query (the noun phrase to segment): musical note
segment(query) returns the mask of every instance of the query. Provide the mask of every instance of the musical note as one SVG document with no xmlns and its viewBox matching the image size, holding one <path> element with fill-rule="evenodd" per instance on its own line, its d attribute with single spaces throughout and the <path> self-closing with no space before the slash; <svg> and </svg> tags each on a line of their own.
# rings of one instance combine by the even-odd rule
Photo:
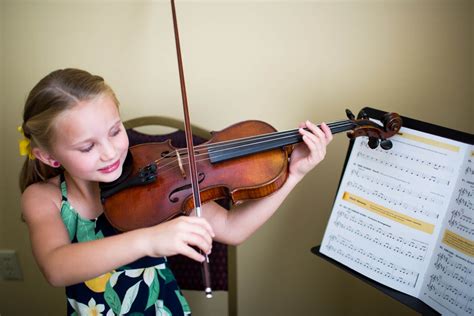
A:
<svg viewBox="0 0 474 316">
<path fill-rule="evenodd" d="M 453 228 L 457 229 L 458 231 L 463 232 L 469 235 L 474 236 L 474 221 L 472 217 L 472 212 L 470 213 L 464 211 L 466 210 L 457 208 L 451 211 L 449 215 L 449 218 L 447 222 L 450 227 Z"/>
<path fill-rule="evenodd" d="M 469 159 L 461 180 L 458 183 L 456 187 L 454 196 L 456 197 L 453 202 L 450 210 L 448 214 L 448 219 L 447 223 L 450 227 L 455 229 L 462 234 L 466 234 L 468 236 L 474 236 L 474 209 L 473 205 L 474 191 L 474 174 L 470 166 L 473 160 Z"/>
<path fill-rule="evenodd" d="M 360 237 L 374 244 L 375 247 L 381 247 L 393 251 L 393 252 L 421 262 L 425 260 L 427 249 L 427 244 L 417 240 L 407 238 L 401 235 L 396 235 L 384 228 L 373 224 L 361 218 L 357 218 L 355 215 L 351 215 L 351 210 L 348 206 L 343 206 L 344 210 L 338 210 L 334 224 L 335 226 Z"/>
<path fill-rule="evenodd" d="M 404 183 L 398 184 L 392 181 L 387 180 L 379 176 L 378 177 L 374 176 L 368 174 L 362 170 L 357 170 L 355 169 L 350 172 L 355 178 L 359 178 L 376 185 L 386 190 L 387 189 L 393 192 L 396 192 L 405 196 L 409 196 L 420 200 L 424 202 L 428 202 L 437 205 L 444 205 L 444 200 L 440 198 L 431 196 L 420 191 L 415 189 L 411 188 Z"/>
<path fill-rule="evenodd" d="M 424 294 L 449 310 L 453 310 L 455 313 L 472 315 L 473 311 L 474 291 L 474 278 L 472 274 L 473 270 L 460 260 L 456 260 L 454 256 L 444 253 L 438 253 L 435 261 L 433 265 L 435 269 L 429 276 L 426 288 L 427 292 Z"/>
<path fill-rule="evenodd" d="M 449 186 L 450 184 L 450 180 L 437 176 L 428 174 L 428 173 L 415 169 L 409 167 L 405 167 L 392 161 L 377 158 L 371 155 L 362 152 L 358 152 L 357 156 L 363 159 L 372 161 L 383 165 L 389 167 L 396 169 L 409 175 L 417 177 L 420 180 L 424 180 L 438 184 Z"/>
<path fill-rule="evenodd" d="M 454 167 L 444 164 L 440 164 L 440 163 L 421 158 L 418 156 L 409 154 L 405 152 L 397 151 L 399 150 L 394 149 L 387 151 L 377 147 L 375 151 L 388 156 L 397 157 L 407 161 L 408 163 L 413 164 L 418 164 L 426 166 L 431 168 L 435 171 L 445 171 L 449 173 L 454 173 Z M 369 150 L 373 150 L 368 146 L 368 142 L 361 141 L 359 145 L 368 149 Z"/>
<path fill-rule="evenodd" d="M 365 193 L 369 196 L 373 196 L 385 201 L 387 203 L 396 207 L 402 208 L 408 211 L 415 213 L 419 213 L 431 218 L 435 219 L 439 218 L 439 214 L 433 211 L 428 210 L 424 208 L 424 204 L 419 206 L 414 204 L 408 203 L 404 200 L 391 197 L 381 191 L 371 189 L 353 181 L 349 181 L 347 184 L 348 187 L 354 188 L 361 192 Z"/>
<path fill-rule="evenodd" d="M 413 288 L 416 286 L 419 275 L 418 272 L 408 269 L 400 265 L 396 264 L 381 256 L 378 256 L 360 247 L 355 246 L 349 239 L 334 235 L 329 236 L 329 242 L 325 247 L 328 251 L 336 253 L 340 256 L 356 264 L 357 266 L 373 272 L 404 286 Z"/>
<path fill-rule="evenodd" d="M 470 167 L 467 167 L 464 172 L 465 175 L 469 175 L 473 176 L 474 174 L 474 169 Z"/>
</svg>

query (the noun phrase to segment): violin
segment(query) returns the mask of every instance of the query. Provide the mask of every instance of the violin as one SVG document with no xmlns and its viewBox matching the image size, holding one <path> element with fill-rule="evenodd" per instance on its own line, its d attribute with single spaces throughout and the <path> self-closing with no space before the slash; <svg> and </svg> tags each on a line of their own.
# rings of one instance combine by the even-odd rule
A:
<svg viewBox="0 0 474 316">
<path fill-rule="evenodd" d="M 288 174 L 289 158 L 294 145 L 303 141 L 297 129 L 280 132 L 265 122 L 253 120 L 237 123 L 218 132 L 212 132 L 211 140 L 194 147 L 200 192 L 201 203 L 222 199 L 228 199 L 234 204 L 248 200 L 262 198 L 278 190 L 284 183 Z M 121 177 L 112 183 L 101 184 L 101 194 L 105 215 L 111 224 L 121 232 L 155 225 L 181 215 L 188 215 L 194 208 L 188 152 L 185 148 L 175 148 L 169 141 L 158 143 L 149 143 L 132 146 L 126 159 Z M 362 136 L 368 137 L 368 145 L 372 148 L 379 146 L 387 151 L 392 145 L 389 138 L 396 134 L 402 126 L 402 120 L 397 113 L 386 113 L 382 119 L 382 125 L 370 120 L 362 110 L 356 119 L 352 112 L 346 110 L 348 119 L 327 124 L 333 134 L 347 131 L 347 136 L 352 139 Z"/>
</svg>

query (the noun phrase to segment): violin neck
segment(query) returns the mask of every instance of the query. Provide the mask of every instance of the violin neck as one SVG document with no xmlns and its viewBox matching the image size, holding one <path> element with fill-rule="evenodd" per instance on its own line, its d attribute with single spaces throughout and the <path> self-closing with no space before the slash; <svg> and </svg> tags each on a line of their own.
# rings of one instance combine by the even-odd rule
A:
<svg viewBox="0 0 474 316">
<path fill-rule="evenodd" d="M 216 163 L 269 150 L 280 148 L 302 142 L 302 137 L 297 128 L 292 130 L 265 134 L 212 144 L 208 145 L 208 152 L 211 163 Z M 333 134 L 351 130 L 356 126 L 355 123 L 350 120 L 345 120 L 329 123 L 327 124 Z"/>
</svg>

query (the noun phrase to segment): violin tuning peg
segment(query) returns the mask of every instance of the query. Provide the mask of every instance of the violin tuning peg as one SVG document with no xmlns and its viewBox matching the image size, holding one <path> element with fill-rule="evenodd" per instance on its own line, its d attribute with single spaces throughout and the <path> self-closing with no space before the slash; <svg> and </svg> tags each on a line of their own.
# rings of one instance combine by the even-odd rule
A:
<svg viewBox="0 0 474 316">
<path fill-rule="evenodd" d="M 382 140 L 380 143 L 381 148 L 385 150 L 390 150 L 393 146 L 392 142 L 389 140 Z"/>
<path fill-rule="evenodd" d="M 374 149 L 378 147 L 379 143 L 379 139 L 374 137 L 369 137 L 368 146 L 372 149 Z"/>
<path fill-rule="evenodd" d="M 355 119 L 355 115 L 353 114 L 351 110 L 347 109 L 345 111 L 347 116 L 350 120 L 354 120 Z"/>
<path fill-rule="evenodd" d="M 368 116 L 366 112 L 362 110 L 358 113 L 358 119 L 368 119 Z"/>
</svg>

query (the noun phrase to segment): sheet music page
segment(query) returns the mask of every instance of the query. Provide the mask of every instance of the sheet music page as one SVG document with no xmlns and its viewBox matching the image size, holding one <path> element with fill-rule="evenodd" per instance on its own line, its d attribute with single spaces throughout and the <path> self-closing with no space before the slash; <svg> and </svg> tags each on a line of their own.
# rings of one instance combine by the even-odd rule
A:
<svg viewBox="0 0 474 316">
<path fill-rule="evenodd" d="M 369 149 L 366 137 L 360 137 L 355 140 L 336 198 L 320 250 L 324 254 L 369 277 L 392 288 L 417 297 L 423 284 L 423 278 L 430 262 L 431 255 L 435 247 L 456 181 L 459 169 L 463 162 L 463 153 L 459 148 L 466 145 L 462 143 L 403 127 L 399 133 L 391 138 L 394 147 L 387 151 L 380 148 Z"/>
<path fill-rule="evenodd" d="M 458 180 L 454 189 L 454 193 L 448 208 L 448 212 L 444 220 L 443 229 L 438 239 L 438 243 L 432 256 L 431 263 L 425 277 L 424 284 L 420 298 L 426 303 L 440 312 L 444 315 L 473 315 L 474 305 L 474 200 L 474 147 L 470 146 L 465 155 L 465 160 L 460 170 Z"/>
</svg>

